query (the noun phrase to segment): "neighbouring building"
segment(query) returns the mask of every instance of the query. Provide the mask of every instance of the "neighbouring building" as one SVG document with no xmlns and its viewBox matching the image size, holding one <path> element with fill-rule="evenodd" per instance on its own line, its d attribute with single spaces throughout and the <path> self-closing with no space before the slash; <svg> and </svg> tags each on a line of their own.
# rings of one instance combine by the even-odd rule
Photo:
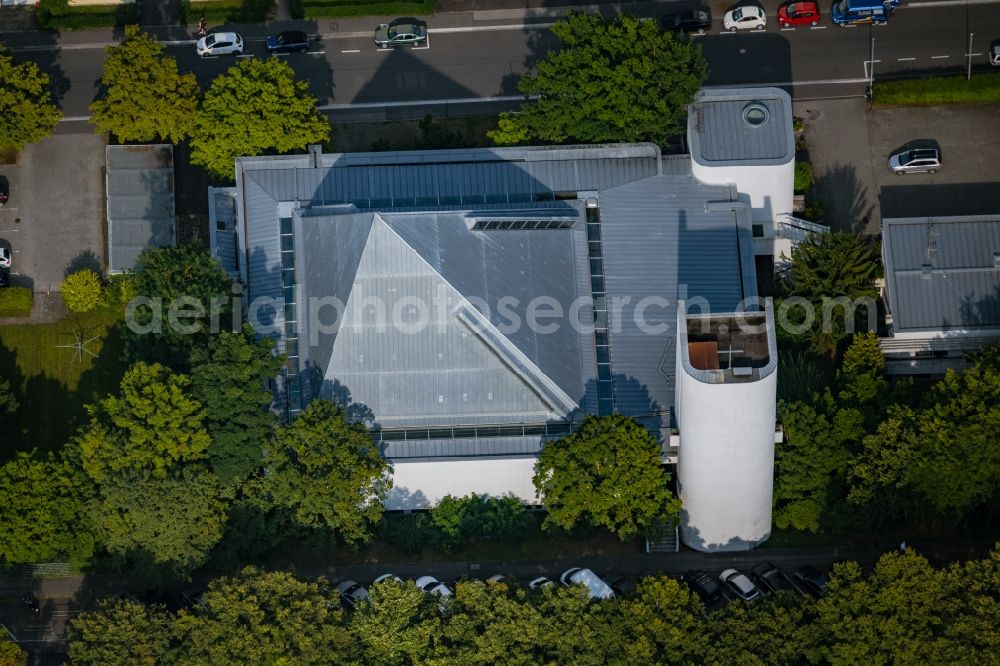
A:
<svg viewBox="0 0 1000 666">
<path fill-rule="evenodd" d="M 966 355 L 1000 342 L 1000 215 L 883 219 L 882 224 L 882 258 L 885 269 L 884 296 L 888 334 L 880 341 L 889 374 L 941 375 L 947 370 L 964 368 Z"/>
<path fill-rule="evenodd" d="M 119 273 L 131 270 L 139 254 L 148 247 L 174 246 L 177 237 L 176 230 L 173 158 L 172 145 L 110 145 L 106 147 L 106 185 L 108 268 L 110 273 Z"/>
<path fill-rule="evenodd" d="M 240 158 L 236 164 L 236 187 L 210 191 L 212 251 L 245 286 L 247 314 L 287 357 L 278 403 L 290 419 L 316 396 L 332 399 L 372 426 L 375 439 L 394 466 L 394 487 L 387 500 L 388 509 L 424 509 L 445 495 L 513 493 L 528 503 L 538 502 L 531 480 L 535 458 L 546 442 L 571 432 L 584 415 L 621 413 L 635 418 L 660 439 L 664 464 L 678 464 L 679 488 L 686 507 L 681 534 L 688 545 L 706 551 L 747 549 L 769 535 L 775 425 L 776 352 L 771 305 L 757 298 L 753 224 L 766 227 L 760 238 L 775 237 L 790 206 L 791 180 L 745 195 L 733 154 L 720 165 L 698 165 L 688 156 L 663 156 L 653 144 L 610 145 L 327 154 L 312 146 L 307 155 Z M 744 104 L 761 97 L 775 106 L 760 141 L 780 140 L 782 157 L 792 146 L 790 104 L 781 90 L 740 91 Z"/>
</svg>

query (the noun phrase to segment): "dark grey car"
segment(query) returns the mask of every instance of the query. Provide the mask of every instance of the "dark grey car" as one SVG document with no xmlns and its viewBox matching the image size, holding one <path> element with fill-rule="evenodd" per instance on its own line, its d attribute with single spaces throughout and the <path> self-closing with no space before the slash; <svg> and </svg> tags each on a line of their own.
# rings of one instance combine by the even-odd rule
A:
<svg viewBox="0 0 1000 666">
<path fill-rule="evenodd" d="M 414 19 L 398 19 L 388 24 L 381 24 L 376 30 L 374 36 L 375 43 L 381 48 L 386 48 L 404 45 L 417 45 L 427 41 L 427 32 L 426 25 Z"/>
</svg>

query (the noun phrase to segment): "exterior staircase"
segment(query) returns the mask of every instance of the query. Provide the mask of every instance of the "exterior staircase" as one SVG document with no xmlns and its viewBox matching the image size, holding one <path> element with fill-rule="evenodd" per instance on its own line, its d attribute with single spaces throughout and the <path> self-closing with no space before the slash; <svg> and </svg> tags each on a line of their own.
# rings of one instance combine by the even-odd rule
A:
<svg viewBox="0 0 1000 666">
<path fill-rule="evenodd" d="M 646 540 L 646 553 L 675 553 L 680 551 L 679 529 L 676 524 L 663 522 L 655 524 L 647 535 Z"/>
</svg>

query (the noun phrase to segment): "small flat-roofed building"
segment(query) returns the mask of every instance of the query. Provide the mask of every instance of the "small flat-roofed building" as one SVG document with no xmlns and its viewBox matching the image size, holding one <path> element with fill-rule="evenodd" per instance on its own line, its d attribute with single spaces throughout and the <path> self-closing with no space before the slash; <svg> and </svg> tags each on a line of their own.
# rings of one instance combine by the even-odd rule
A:
<svg viewBox="0 0 1000 666">
<path fill-rule="evenodd" d="M 1000 218 L 999 214 L 990 216 L 963 216 L 883 219 L 882 224 L 882 255 L 885 273 L 886 322 L 890 333 L 880 341 L 889 374 L 941 374 L 950 368 L 958 369 L 965 365 L 965 356 L 1000 341 Z"/>
<path fill-rule="evenodd" d="M 108 268 L 110 273 L 119 273 L 131 270 L 139 254 L 148 247 L 173 246 L 176 242 L 176 225 L 172 145 L 109 145 L 106 149 L 106 181 L 108 237 Z"/>
</svg>

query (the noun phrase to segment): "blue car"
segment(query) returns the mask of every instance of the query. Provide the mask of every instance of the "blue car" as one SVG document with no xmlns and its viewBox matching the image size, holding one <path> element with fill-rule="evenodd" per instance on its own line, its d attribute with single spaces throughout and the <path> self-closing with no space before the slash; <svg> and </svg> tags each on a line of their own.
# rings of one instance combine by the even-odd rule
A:
<svg viewBox="0 0 1000 666">
<path fill-rule="evenodd" d="M 275 35 L 268 35 L 266 38 L 266 47 L 270 54 L 280 53 L 305 52 L 309 50 L 309 39 L 306 33 L 299 31 L 285 31 Z"/>
<path fill-rule="evenodd" d="M 834 23 L 842 26 L 862 24 L 885 24 L 899 5 L 902 0 L 839 0 L 831 7 L 831 18 Z"/>
</svg>

